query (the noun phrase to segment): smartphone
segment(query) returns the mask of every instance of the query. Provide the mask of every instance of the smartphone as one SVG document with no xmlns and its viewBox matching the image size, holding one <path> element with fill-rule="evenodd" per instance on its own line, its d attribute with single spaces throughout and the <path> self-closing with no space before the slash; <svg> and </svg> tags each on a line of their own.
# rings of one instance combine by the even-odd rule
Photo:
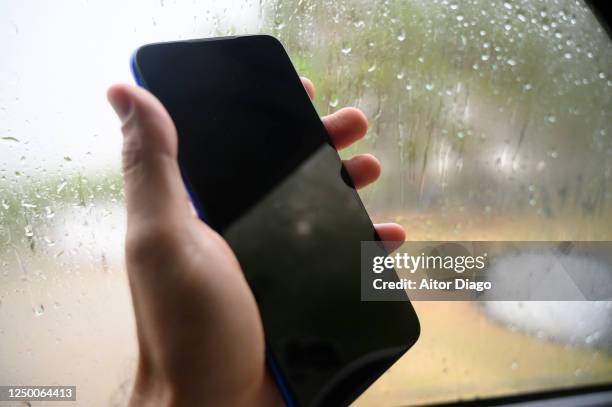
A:
<svg viewBox="0 0 612 407">
<path fill-rule="evenodd" d="M 416 314 L 402 291 L 398 302 L 362 302 L 360 294 L 360 241 L 379 240 L 374 227 L 285 49 L 277 39 L 265 34 L 150 44 L 137 49 L 132 60 L 132 68 L 137 82 L 158 97 L 174 121 L 179 137 L 179 162 L 186 187 L 200 217 L 226 239 L 239 261 L 257 301 L 265 332 L 268 364 L 287 406 L 337 406 L 350 404 L 400 357 L 418 339 L 420 328 Z"/>
</svg>

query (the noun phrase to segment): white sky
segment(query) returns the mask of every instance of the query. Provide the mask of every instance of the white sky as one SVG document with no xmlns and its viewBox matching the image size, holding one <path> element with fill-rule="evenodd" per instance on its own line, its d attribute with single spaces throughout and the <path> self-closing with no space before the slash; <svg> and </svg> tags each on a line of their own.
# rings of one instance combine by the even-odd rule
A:
<svg viewBox="0 0 612 407">
<path fill-rule="evenodd" d="M 16 171 L 38 177 L 45 168 L 48 175 L 84 170 L 88 173 L 115 171 L 119 168 L 121 140 L 118 123 L 104 96 L 107 87 L 116 82 L 133 83 L 129 65 L 130 56 L 138 46 L 149 42 L 213 36 L 217 31 L 226 32 L 234 27 L 240 33 L 257 32 L 261 22 L 259 0 L 189 1 L 67 1 L 0 0 L 0 175 L 11 176 Z M 215 20 L 223 25 L 215 27 Z M 64 160 L 67 155 L 72 161 Z"/>
</svg>

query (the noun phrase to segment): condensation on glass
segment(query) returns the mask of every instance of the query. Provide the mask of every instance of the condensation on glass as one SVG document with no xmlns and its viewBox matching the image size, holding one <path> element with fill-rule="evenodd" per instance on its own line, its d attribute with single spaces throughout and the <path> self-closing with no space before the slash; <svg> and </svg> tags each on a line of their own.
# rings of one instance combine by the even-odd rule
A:
<svg viewBox="0 0 612 407">
<path fill-rule="evenodd" d="M 316 108 L 323 115 L 349 104 L 364 109 L 371 123 L 366 139 L 342 153 L 345 158 L 359 152 L 374 152 L 384 166 L 381 180 L 361 193 L 375 221 L 395 221 L 405 225 L 410 240 L 608 240 L 612 238 L 612 45 L 588 8 L 581 1 L 373 1 L 253 0 L 189 4 L 166 0 L 158 2 L 55 2 L 43 5 L 28 1 L 0 4 L 0 36 L 4 56 L 0 70 L 0 219 L 0 383 L 77 384 L 82 405 L 125 405 L 137 352 L 129 292 L 121 258 L 124 221 L 118 124 L 103 99 L 106 86 L 116 81 L 130 81 L 128 62 L 133 49 L 145 42 L 209 36 L 265 32 L 280 37 L 299 71 L 317 84 Z M 424 330 L 420 342 L 357 402 L 362 405 L 391 405 L 443 401 L 606 382 L 612 381 L 612 303 L 435 303 L 415 303 Z"/>
</svg>

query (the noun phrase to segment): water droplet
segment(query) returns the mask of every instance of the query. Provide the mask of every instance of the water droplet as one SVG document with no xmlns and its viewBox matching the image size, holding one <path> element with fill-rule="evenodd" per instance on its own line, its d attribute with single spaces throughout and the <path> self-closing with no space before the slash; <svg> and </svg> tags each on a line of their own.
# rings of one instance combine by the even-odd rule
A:
<svg viewBox="0 0 612 407">
<path fill-rule="evenodd" d="M 574 371 L 574 375 L 577 377 L 581 376 L 582 374 L 582 369 L 578 368 Z"/>
<path fill-rule="evenodd" d="M 432 91 L 434 88 L 434 84 L 432 83 L 428 83 L 425 85 L 425 89 L 428 91 Z"/>
<path fill-rule="evenodd" d="M 350 54 L 352 50 L 352 48 L 349 44 L 345 44 L 341 49 L 341 52 L 346 55 Z"/>
<path fill-rule="evenodd" d="M 34 234 L 32 228 L 32 226 L 28 224 L 24 226 L 24 233 L 26 237 L 32 237 Z"/>
<path fill-rule="evenodd" d="M 10 136 L 4 136 L 6 137 L 1 137 L 2 140 L 11 141 L 19 143 L 20 142 L 17 138 Z"/>
<path fill-rule="evenodd" d="M 600 72 L 598 76 L 599 76 L 600 79 L 605 79 L 606 77 L 605 73 L 604 72 Z"/>
<path fill-rule="evenodd" d="M 456 18 L 456 20 L 460 22 L 464 20 L 464 16 L 460 15 L 459 14 Z"/>
<path fill-rule="evenodd" d="M 537 202 L 535 198 L 533 198 L 529 200 L 529 205 L 531 206 L 535 206 Z"/>
<path fill-rule="evenodd" d="M 518 369 L 519 365 L 519 363 L 515 360 L 513 360 L 511 364 L 511 369 L 514 370 Z"/>
<path fill-rule="evenodd" d="M 402 30 L 397 36 L 397 40 L 401 42 L 403 42 L 406 38 L 406 34 L 404 30 Z"/>
<path fill-rule="evenodd" d="M 332 107 L 337 107 L 339 102 L 338 103 L 338 99 L 334 99 L 329 101 L 329 106 Z"/>
<path fill-rule="evenodd" d="M 506 9 L 511 10 L 512 10 L 513 6 L 508 2 L 504 2 L 503 4 Z"/>
<path fill-rule="evenodd" d="M 405 74 L 403 71 L 401 72 L 396 75 L 397 79 L 403 79 Z"/>
<path fill-rule="evenodd" d="M 58 185 L 57 190 L 56 188 L 56 193 L 58 193 L 58 194 L 66 187 L 67 183 L 66 181 L 63 182 L 59 184 L 61 185 Z"/>
<path fill-rule="evenodd" d="M 526 22 L 527 19 L 526 18 L 523 14 L 518 14 L 517 17 L 521 22 Z"/>
<path fill-rule="evenodd" d="M 42 304 L 38 304 L 33 308 L 33 312 L 36 317 L 41 316 L 44 314 L 45 310 L 44 305 Z"/>
<path fill-rule="evenodd" d="M 481 58 L 482 61 L 486 61 L 489 60 L 490 56 L 488 55 L 482 55 Z"/>
<path fill-rule="evenodd" d="M 505 24 L 504 27 L 505 30 L 508 31 L 512 29 L 512 26 L 509 24 Z"/>
<path fill-rule="evenodd" d="M 532 89 L 532 85 L 529 83 L 528 83 L 524 85 L 523 88 L 524 91 L 528 91 Z"/>
<path fill-rule="evenodd" d="M 377 67 L 376 64 L 371 65 L 368 69 L 368 73 L 369 71 L 370 73 L 376 70 Z"/>
<path fill-rule="evenodd" d="M 564 58 L 570 60 L 568 59 L 572 59 L 572 54 L 568 52 L 564 54 Z"/>
<path fill-rule="evenodd" d="M 285 27 L 285 23 L 280 23 L 276 25 L 276 29 L 278 30 L 282 30 Z"/>
<path fill-rule="evenodd" d="M 51 207 L 47 206 L 45 208 L 45 213 L 47 218 L 50 219 L 54 217 L 55 215 L 55 214 Z"/>
<path fill-rule="evenodd" d="M 513 59 L 511 58 L 507 60 L 507 64 L 511 66 L 515 66 L 516 65 L 516 61 Z"/>
<path fill-rule="evenodd" d="M 465 135 L 462 131 L 459 131 L 456 136 L 458 137 L 456 138 L 462 139 L 466 136 Z"/>
<path fill-rule="evenodd" d="M 556 116 L 552 114 L 548 114 L 550 115 L 547 115 L 546 120 L 550 123 L 555 123 L 557 120 Z"/>
</svg>

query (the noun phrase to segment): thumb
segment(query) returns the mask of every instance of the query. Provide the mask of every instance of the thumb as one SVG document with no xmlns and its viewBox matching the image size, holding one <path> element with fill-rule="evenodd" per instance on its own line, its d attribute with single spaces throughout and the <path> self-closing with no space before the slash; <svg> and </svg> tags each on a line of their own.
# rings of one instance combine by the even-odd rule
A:
<svg viewBox="0 0 612 407">
<path fill-rule="evenodd" d="M 158 99 L 144 89 L 126 85 L 114 85 L 107 91 L 107 98 L 122 122 L 123 142 L 123 167 L 125 187 L 125 195 L 128 218 L 128 227 L 137 225 L 141 227 L 152 222 L 168 221 L 172 218 L 180 218 L 189 213 L 188 198 L 182 182 L 177 159 L 178 141 L 175 127 L 169 115 Z"/>
</svg>

